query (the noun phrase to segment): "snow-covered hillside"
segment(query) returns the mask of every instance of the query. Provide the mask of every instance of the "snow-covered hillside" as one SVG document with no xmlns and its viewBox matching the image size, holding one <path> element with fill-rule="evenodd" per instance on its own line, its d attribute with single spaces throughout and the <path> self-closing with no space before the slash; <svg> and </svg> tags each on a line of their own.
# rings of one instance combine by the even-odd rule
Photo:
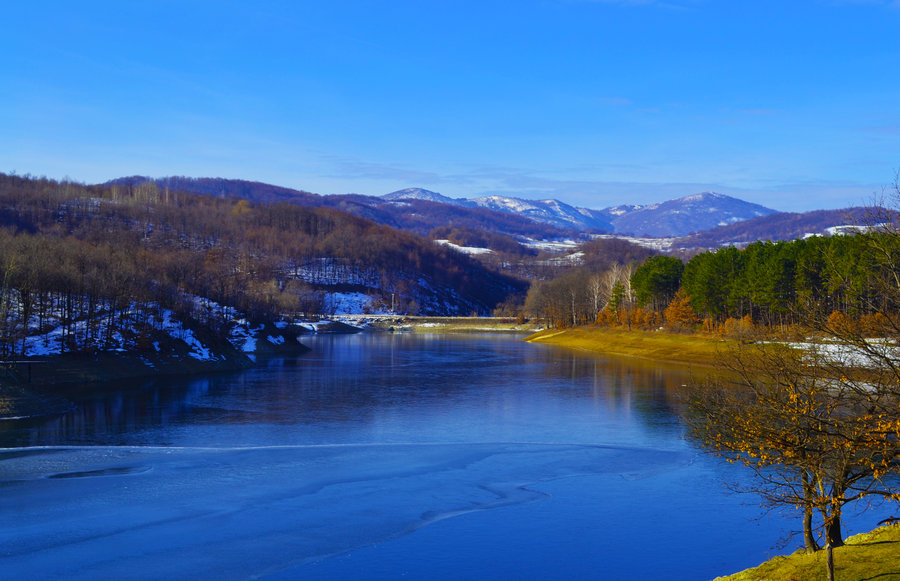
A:
<svg viewBox="0 0 900 581">
<path fill-rule="evenodd" d="M 383 199 L 389 201 L 414 200 L 419 200 L 461 206 L 470 207 L 474 204 L 464 199 L 455 199 L 448 197 L 436 192 L 421 188 L 405 188 L 382 196 Z"/>
<path fill-rule="evenodd" d="M 567 229 L 592 229 L 611 230 L 611 225 L 609 221 L 595 211 L 584 208 L 578 208 L 555 199 L 531 200 L 495 195 L 471 199 L 470 201 L 479 206 L 497 211 L 519 215 L 540 222 Z"/>
<path fill-rule="evenodd" d="M 620 214 L 612 220 L 616 232 L 644 236 L 664 237 L 671 236 L 682 236 L 695 232 L 775 213 L 774 210 L 728 196 L 711 192 L 704 192 L 648 206 L 642 207 Z"/>
<path fill-rule="evenodd" d="M 410 188 L 386 195 L 383 199 L 396 201 L 409 200 L 422 200 L 459 206 L 478 207 L 522 217 L 532 221 L 567 230 L 595 230 L 646 237 L 674 237 L 688 234 L 775 213 L 772 209 L 713 192 L 705 192 L 686 196 L 677 199 L 646 205 L 622 204 L 602 209 L 593 209 L 573 206 L 555 199 L 532 200 L 500 195 L 489 195 L 470 199 L 452 198 L 422 188 Z"/>
<path fill-rule="evenodd" d="M 24 348 L 21 357 L 46 357 L 65 353 L 106 352 L 137 354 L 147 367 L 154 367 L 162 357 L 176 358 L 183 357 L 205 362 L 225 361 L 229 355 L 226 345 L 252 358 L 262 345 L 283 345 L 285 337 L 261 324 L 254 325 L 233 309 L 226 309 L 214 301 L 192 296 L 195 314 L 205 319 L 216 319 L 224 322 L 227 331 L 224 335 L 226 342 L 210 342 L 203 337 L 208 334 L 196 330 L 196 324 L 188 324 L 171 310 L 152 305 L 135 305 L 123 312 L 115 314 L 115 320 L 111 320 L 109 315 L 102 315 L 89 319 L 85 318 L 67 326 L 62 325 L 62 313 L 48 313 L 48 319 L 61 321 L 58 325 L 48 324 L 49 329 L 42 333 L 32 333 L 23 338 Z M 156 313 L 149 327 L 145 316 L 148 308 Z M 274 326 L 282 330 L 287 329 L 289 323 L 279 323 Z M 305 326 L 289 336 L 310 330 Z M 103 338 L 96 336 L 102 331 Z M 104 331 L 110 325 L 112 330 Z"/>
</svg>

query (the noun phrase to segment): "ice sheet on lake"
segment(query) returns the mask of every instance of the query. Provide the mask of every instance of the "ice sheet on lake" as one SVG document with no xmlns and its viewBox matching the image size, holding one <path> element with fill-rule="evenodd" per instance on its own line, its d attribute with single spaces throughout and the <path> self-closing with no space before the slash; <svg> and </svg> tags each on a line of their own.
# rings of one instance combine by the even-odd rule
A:
<svg viewBox="0 0 900 581">
<path fill-rule="evenodd" d="M 225 449 L 128 447 L 36 448 L 0 451 L 0 509 L 5 517 L 0 526 L 0 568 L 11 577 L 85 579 L 108 578 L 166 579 L 189 578 L 248 579 L 298 569 L 316 560 L 404 535 L 430 523 L 459 514 L 542 500 L 541 482 L 584 474 L 619 474 L 629 479 L 680 468 L 691 461 L 690 453 L 569 444 L 486 443 L 482 444 L 417 444 L 305 446 Z"/>
</svg>

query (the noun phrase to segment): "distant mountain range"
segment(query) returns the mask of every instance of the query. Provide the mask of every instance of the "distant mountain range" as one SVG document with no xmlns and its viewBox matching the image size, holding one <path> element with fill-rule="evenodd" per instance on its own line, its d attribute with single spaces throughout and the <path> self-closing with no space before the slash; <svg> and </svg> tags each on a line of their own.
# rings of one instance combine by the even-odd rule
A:
<svg viewBox="0 0 900 581">
<path fill-rule="evenodd" d="M 728 244 L 741 246 L 759 240 L 790 240 L 815 235 L 826 235 L 831 234 L 842 226 L 864 224 L 870 221 L 874 209 L 866 207 L 853 207 L 836 210 L 820 210 L 801 213 L 792 213 L 780 212 L 702 231 L 683 238 L 678 241 L 679 246 L 686 247 L 712 248 Z"/>
<path fill-rule="evenodd" d="M 612 221 L 616 232 L 629 232 L 633 234 L 662 237 L 671 236 L 682 236 L 695 232 L 774 214 L 775 210 L 724 195 L 710 192 L 705 192 L 648 206 L 639 207 L 616 216 Z"/>
<path fill-rule="evenodd" d="M 527 200 L 519 198 L 495 195 L 475 198 L 451 198 L 432 191 L 420 188 L 408 188 L 384 195 L 380 198 L 391 202 L 406 201 L 423 201 L 451 205 L 464 208 L 483 208 L 494 211 L 520 216 L 536 222 L 547 224 L 565 230 L 569 229 L 613 231 L 613 226 L 603 214 L 584 208 L 577 208 L 554 199 L 546 200 Z"/>
<path fill-rule="evenodd" d="M 496 195 L 473 198 L 453 198 L 422 188 L 408 188 L 380 196 L 352 194 L 323 196 L 308 192 L 256 182 L 210 178 L 171 177 L 154 179 L 143 176 L 131 176 L 109 181 L 106 185 L 138 185 L 152 182 L 162 189 L 245 199 L 263 202 L 288 202 L 308 206 L 332 207 L 394 227 L 427 235 L 434 229 L 449 226 L 486 231 L 518 238 L 546 239 L 576 237 L 581 234 L 601 233 L 649 237 L 680 238 L 678 246 L 711 247 L 729 243 L 743 243 L 758 239 L 788 239 L 806 234 L 826 233 L 827 229 L 859 218 L 863 211 L 859 208 L 796 214 L 784 213 L 722 194 L 706 192 L 645 206 L 625 204 L 598 210 L 576 207 L 554 199 L 532 200 Z"/>
<path fill-rule="evenodd" d="M 595 230 L 612 233 L 656 237 L 677 237 L 750 219 L 775 214 L 775 210 L 717 193 L 706 192 L 646 206 L 632 205 L 621 205 L 599 210 L 576 207 L 554 199 L 530 200 L 497 195 L 466 199 L 453 199 L 431 191 L 418 188 L 411 188 L 386 194 L 381 198 L 389 201 L 410 200 L 421 200 L 467 207 L 480 207 L 525 217 L 533 221 L 545 223 L 560 229 Z"/>
<path fill-rule="evenodd" d="M 474 204 L 463 198 L 454 199 L 432 191 L 420 188 L 407 188 L 384 195 L 381 198 L 388 201 L 409 200 L 415 200 L 454 205 L 465 207 L 473 207 Z"/>
</svg>

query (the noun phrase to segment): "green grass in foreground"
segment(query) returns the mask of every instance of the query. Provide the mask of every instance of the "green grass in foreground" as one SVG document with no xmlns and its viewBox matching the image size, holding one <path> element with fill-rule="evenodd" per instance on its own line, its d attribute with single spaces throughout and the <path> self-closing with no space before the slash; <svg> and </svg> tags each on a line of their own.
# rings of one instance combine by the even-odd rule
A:
<svg viewBox="0 0 900 581">
<path fill-rule="evenodd" d="M 900 580 L 900 524 L 878 528 L 873 531 L 847 538 L 847 545 L 834 549 L 835 577 L 836 581 L 889 580 Z M 716 581 L 803 581 L 826 578 L 825 551 L 820 551 L 814 554 L 798 553 L 787 556 L 777 557 L 758 566 L 729 576 L 719 577 Z"/>
<path fill-rule="evenodd" d="M 561 330 L 548 330 L 537 333 L 527 338 L 528 341 L 547 343 L 580 350 L 618 356 L 634 357 L 663 362 L 689 364 L 693 366 L 713 367 L 720 358 L 721 354 L 732 342 L 716 337 L 600 327 L 580 327 Z"/>
</svg>

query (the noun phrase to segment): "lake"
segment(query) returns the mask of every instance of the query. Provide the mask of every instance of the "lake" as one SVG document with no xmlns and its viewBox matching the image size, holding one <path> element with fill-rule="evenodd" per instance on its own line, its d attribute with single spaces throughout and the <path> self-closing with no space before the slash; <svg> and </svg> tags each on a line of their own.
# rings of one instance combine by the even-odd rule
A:
<svg viewBox="0 0 900 581">
<path fill-rule="evenodd" d="M 697 451 L 685 439 L 676 413 L 679 393 L 690 377 L 686 369 L 604 358 L 521 341 L 517 336 L 368 334 L 309 337 L 310 354 L 268 361 L 247 372 L 113 387 L 76 400 L 78 410 L 56 418 L 0 423 L 0 568 L 9 578 L 122 579 L 556 579 L 706 579 L 740 570 L 799 546 L 797 537 L 785 549 L 775 544 L 801 524 L 797 515 L 763 514 L 755 497 L 730 493 L 722 482 L 740 482 L 747 473 Z M 847 535 L 872 528 L 879 517 L 872 513 L 854 516 L 851 509 L 845 528 Z"/>
</svg>

